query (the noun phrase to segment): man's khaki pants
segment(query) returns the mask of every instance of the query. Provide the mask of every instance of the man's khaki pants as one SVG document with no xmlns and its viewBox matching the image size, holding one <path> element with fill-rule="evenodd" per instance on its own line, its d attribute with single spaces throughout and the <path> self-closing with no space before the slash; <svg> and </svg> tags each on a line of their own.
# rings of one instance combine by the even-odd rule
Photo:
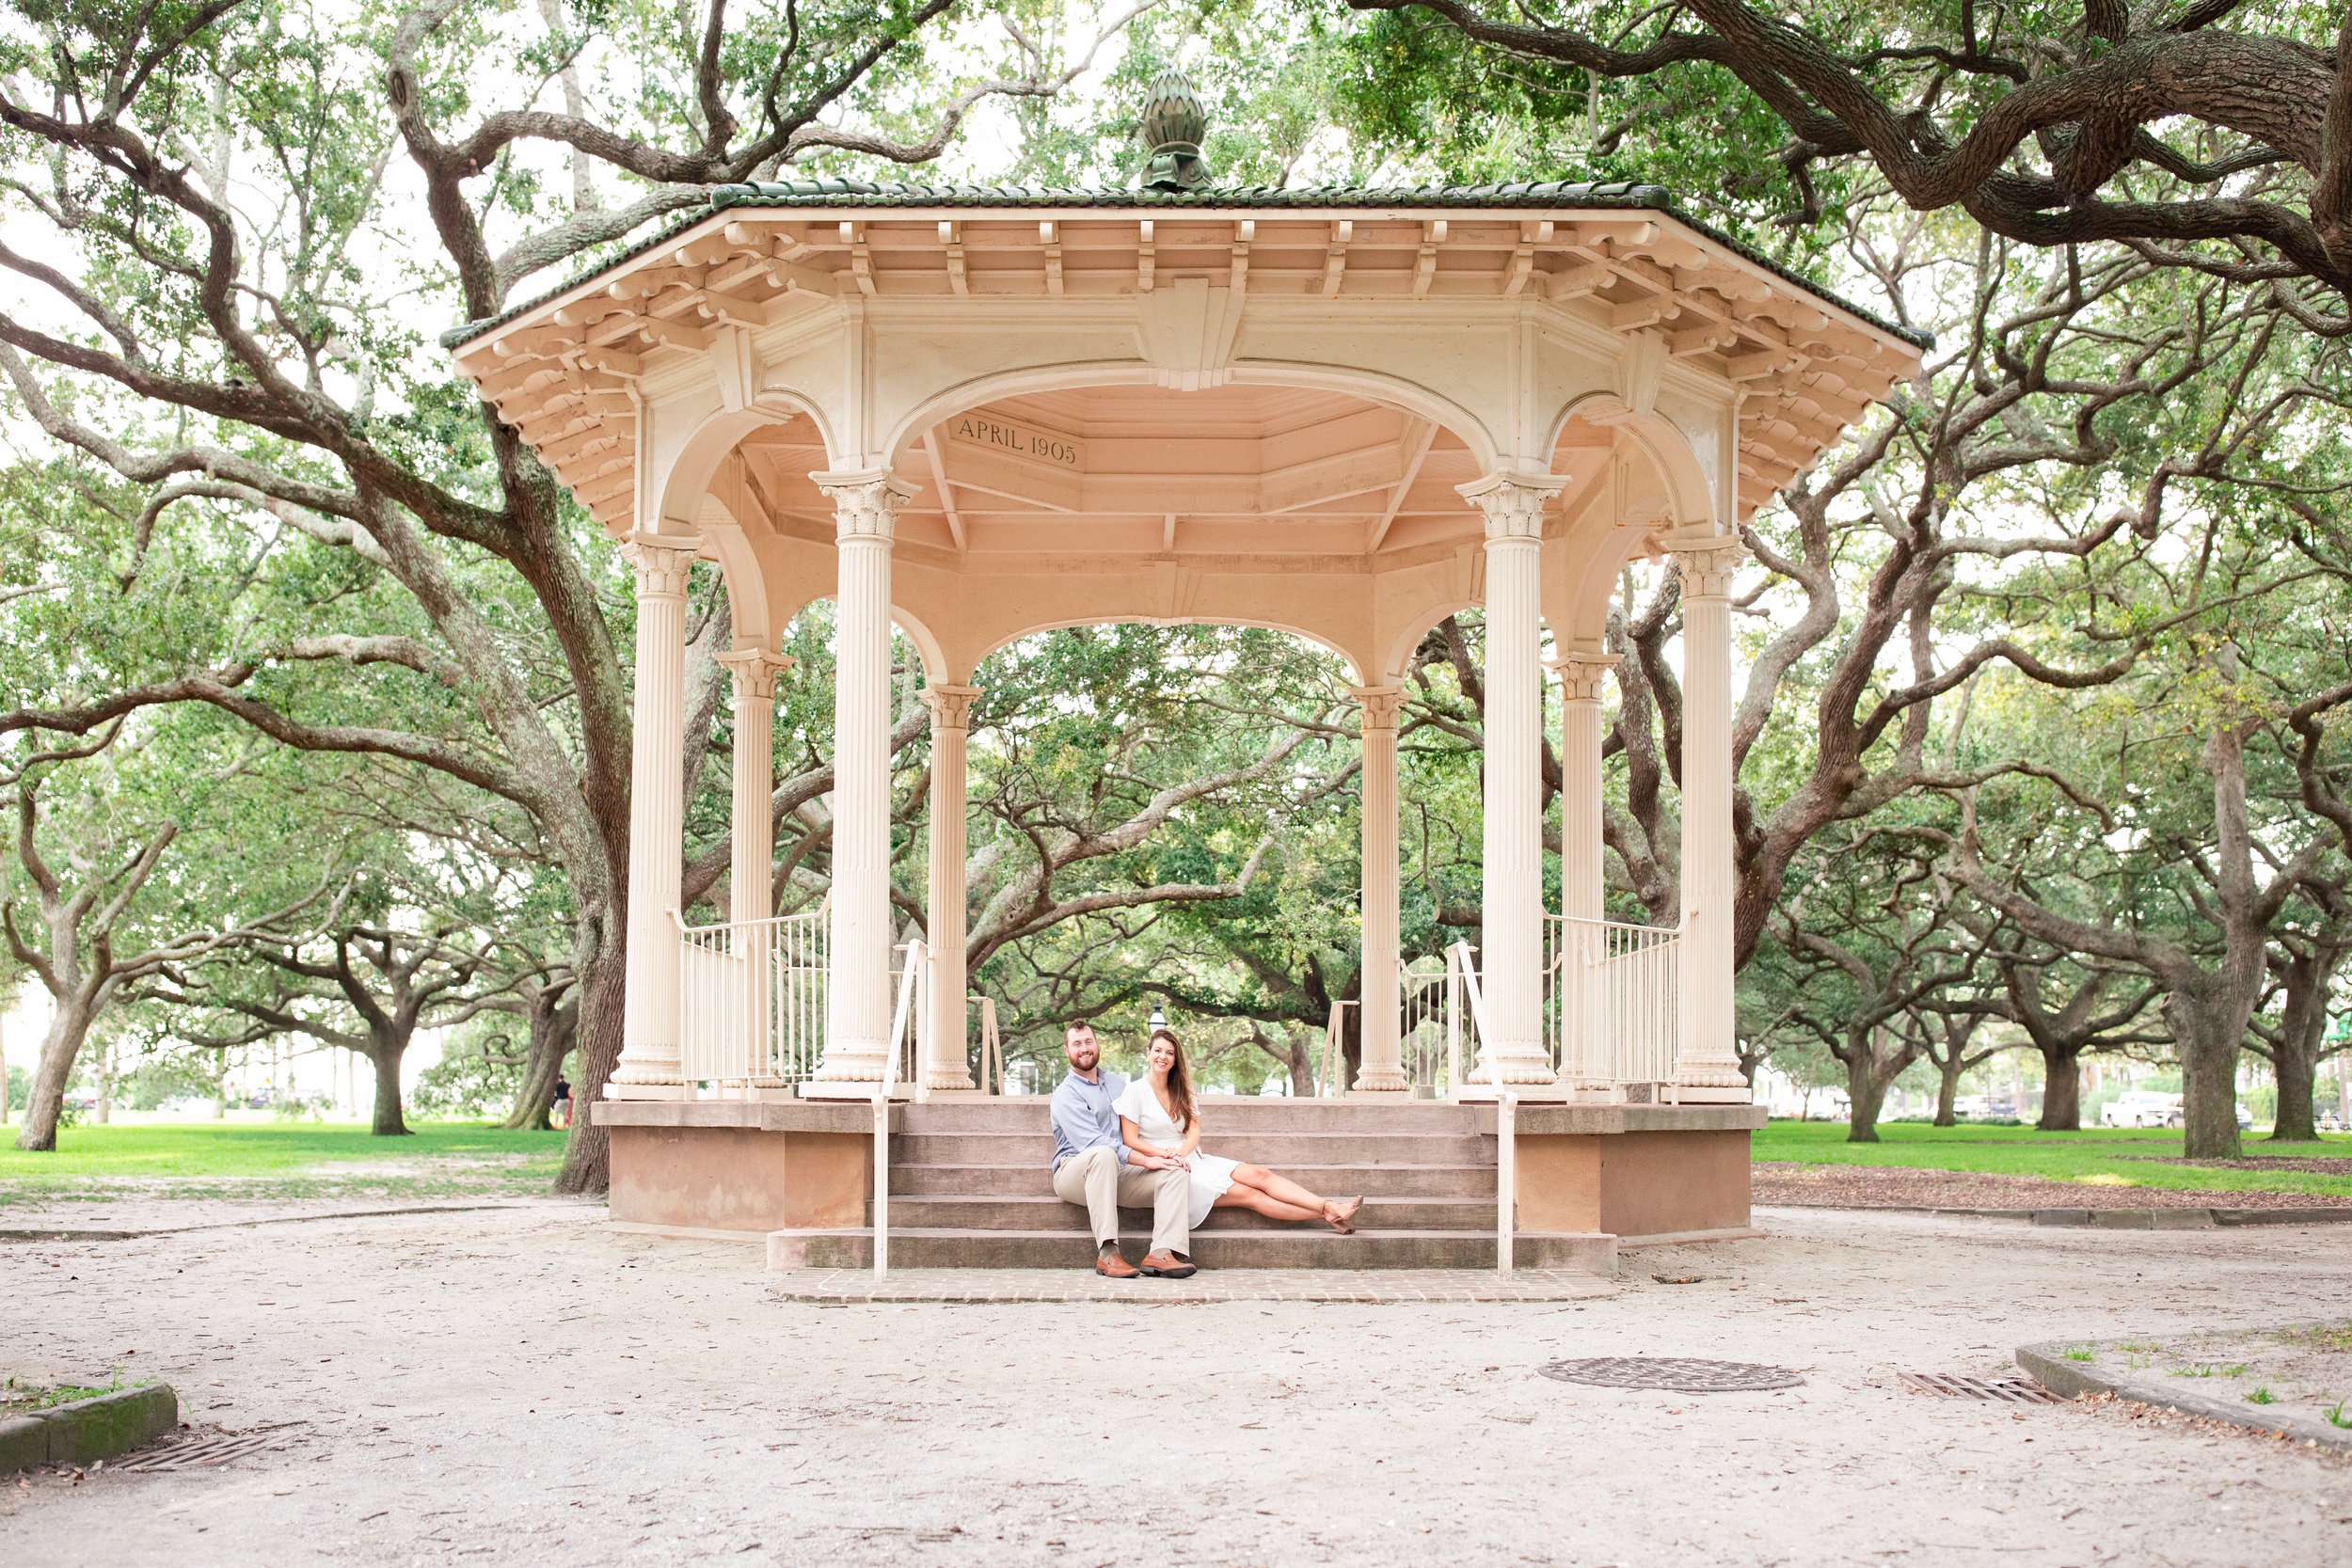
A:
<svg viewBox="0 0 2352 1568">
<path fill-rule="evenodd" d="M 1152 1207 L 1154 1212 L 1152 1251 L 1188 1254 L 1189 1172 L 1180 1168 L 1153 1170 L 1126 1166 L 1119 1161 L 1114 1148 L 1098 1145 L 1069 1157 L 1053 1174 L 1054 1190 L 1062 1200 L 1087 1208 L 1097 1245 L 1117 1241 L 1119 1229 L 1118 1208 Z"/>
</svg>

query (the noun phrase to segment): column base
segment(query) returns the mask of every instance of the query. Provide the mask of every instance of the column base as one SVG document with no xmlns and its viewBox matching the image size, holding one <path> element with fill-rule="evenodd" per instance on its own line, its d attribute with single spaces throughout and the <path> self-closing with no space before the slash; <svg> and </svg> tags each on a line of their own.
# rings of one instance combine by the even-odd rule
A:
<svg viewBox="0 0 2352 1568">
<path fill-rule="evenodd" d="M 604 1098 L 611 1101 L 681 1101 L 689 1098 L 688 1086 L 681 1083 L 659 1084 L 622 1083 L 617 1080 L 608 1080 L 604 1089 Z"/>
<path fill-rule="evenodd" d="M 805 1083 L 876 1083 L 882 1077 L 884 1065 L 889 1058 L 890 1048 L 879 1042 L 828 1042 L 817 1072 Z"/>
<path fill-rule="evenodd" d="M 1667 1103 L 1689 1105 L 1705 1104 L 1746 1104 L 1752 1101 L 1752 1090 L 1743 1083 L 1736 1085 L 1665 1085 L 1661 1086 Z"/>
<path fill-rule="evenodd" d="M 933 1094 L 965 1092 L 977 1094 L 977 1089 L 967 1071 L 951 1070 L 926 1076 L 924 1083 L 925 1091 Z"/>
<path fill-rule="evenodd" d="M 1549 1081 L 1528 1084 L 1512 1083 L 1506 1080 L 1503 1089 L 1517 1101 L 1558 1102 L 1568 1099 L 1567 1092 L 1562 1085 Z M 1454 1098 L 1458 1103 L 1489 1103 L 1498 1101 L 1502 1097 L 1493 1085 L 1482 1083 L 1461 1085 Z"/>
<path fill-rule="evenodd" d="M 870 1102 L 880 1081 L 878 1077 L 861 1082 L 845 1080 L 824 1081 L 805 1081 L 799 1087 L 799 1098 L 805 1100 L 843 1100 Z M 917 1097 L 914 1085 L 901 1081 L 893 1085 L 889 1097 L 892 1101 L 912 1101 Z"/>
<path fill-rule="evenodd" d="M 1412 1098 L 1414 1092 L 1412 1085 L 1401 1083 L 1392 1086 L 1368 1086 L 1360 1085 L 1350 1086 L 1345 1092 L 1344 1098 L 1405 1101 Z"/>
</svg>

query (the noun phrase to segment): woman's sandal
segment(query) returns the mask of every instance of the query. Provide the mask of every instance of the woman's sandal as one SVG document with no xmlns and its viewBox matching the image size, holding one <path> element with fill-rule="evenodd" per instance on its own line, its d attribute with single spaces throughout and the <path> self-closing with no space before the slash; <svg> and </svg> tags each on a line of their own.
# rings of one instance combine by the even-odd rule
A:
<svg viewBox="0 0 2352 1568">
<path fill-rule="evenodd" d="M 1329 1206 L 1333 1212 L 1327 1217 L 1327 1221 L 1337 1232 L 1343 1235 L 1353 1233 L 1355 1216 L 1361 1207 L 1364 1200 L 1360 1196 L 1351 1198 L 1334 1202 Z"/>
</svg>

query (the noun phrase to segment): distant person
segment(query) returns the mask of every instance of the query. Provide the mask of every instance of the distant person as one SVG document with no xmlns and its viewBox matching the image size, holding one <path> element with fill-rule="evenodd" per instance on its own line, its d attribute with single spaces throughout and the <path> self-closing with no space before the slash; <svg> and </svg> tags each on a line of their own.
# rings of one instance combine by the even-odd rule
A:
<svg viewBox="0 0 2352 1568">
<path fill-rule="evenodd" d="M 1052 1168 L 1054 1191 L 1065 1201 L 1087 1208 L 1096 1245 L 1095 1272 L 1113 1278 L 1133 1278 L 1136 1274 L 1182 1279 L 1198 1272 L 1189 1258 L 1189 1174 L 1176 1160 L 1128 1151 L 1114 1103 L 1128 1085 L 1122 1075 L 1100 1069 L 1100 1049 L 1090 1023 L 1074 1022 L 1065 1028 L 1065 1053 L 1072 1069 L 1051 1097 L 1050 1117 L 1056 1147 Z M 1119 1247 L 1119 1207 L 1149 1205 L 1155 1212 L 1152 1248 L 1139 1266 L 1128 1264 Z"/>
<path fill-rule="evenodd" d="M 1362 1196 L 1335 1200 L 1319 1197 L 1296 1182 L 1261 1167 L 1200 1151 L 1201 1129 L 1181 1045 L 1173 1032 L 1164 1028 L 1152 1032 L 1147 1055 L 1147 1074 L 1128 1084 L 1116 1103 L 1130 1158 L 1166 1157 L 1175 1159 L 1189 1173 L 1189 1227 L 1200 1227 L 1213 1207 L 1246 1208 L 1276 1220 L 1324 1222 L 1342 1234 L 1351 1234 Z"/>
<path fill-rule="evenodd" d="M 566 1080 L 559 1076 L 552 1092 L 549 1109 L 550 1118 L 555 1126 L 565 1129 L 570 1127 L 573 1107 L 571 1087 Z"/>
</svg>

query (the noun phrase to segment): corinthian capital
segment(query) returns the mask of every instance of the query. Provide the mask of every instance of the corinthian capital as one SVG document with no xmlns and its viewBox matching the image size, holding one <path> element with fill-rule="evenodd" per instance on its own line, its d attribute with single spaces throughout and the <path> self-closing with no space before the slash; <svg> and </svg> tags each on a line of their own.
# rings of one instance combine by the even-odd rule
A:
<svg viewBox="0 0 2352 1568">
<path fill-rule="evenodd" d="M 1671 555 L 1680 574 L 1683 598 L 1722 598 L 1730 596 L 1733 577 L 1750 557 L 1748 551 L 1735 535 L 1718 534 L 1703 524 L 1698 527 L 1673 531 L 1660 537 L 1659 544 Z"/>
<path fill-rule="evenodd" d="M 1551 667 L 1561 677 L 1565 702 L 1596 704 L 1601 700 L 1606 680 L 1621 660 L 1615 654 L 1570 653 L 1551 661 Z"/>
<path fill-rule="evenodd" d="M 930 712 L 933 730 L 967 730 L 971 705 L 984 689 L 969 686 L 931 684 L 925 687 L 920 694 Z"/>
<path fill-rule="evenodd" d="M 1391 686 L 1352 687 L 1349 693 L 1359 706 L 1359 726 L 1364 731 L 1395 731 L 1405 692 L 1403 688 Z"/>
<path fill-rule="evenodd" d="M 1542 475 L 1498 472 L 1456 487 L 1457 493 L 1484 512 L 1487 540 L 1540 540 L 1543 508 L 1567 483 L 1566 476 Z"/>
<path fill-rule="evenodd" d="M 683 598 L 687 593 L 688 576 L 703 542 L 697 536 L 656 533 L 637 529 L 625 537 L 621 547 L 625 558 L 630 562 L 636 572 L 636 594 L 640 600 L 661 597 Z"/>
<path fill-rule="evenodd" d="M 894 537 L 896 510 L 918 492 L 919 486 L 894 475 L 888 468 L 813 472 L 810 479 L 835 505 L 838 540 L 877 539 L 887 545 Z"/>
<path fill-rule="evenodd" d="M 735 681 L 735 693 L 739 700 L 765 700 L 773 698 L 777 678 L 796 662 L 792 658 L 755 647 L 723 652 L 714 656 L 714 661 L 730 670 Z"/>
</svg>

